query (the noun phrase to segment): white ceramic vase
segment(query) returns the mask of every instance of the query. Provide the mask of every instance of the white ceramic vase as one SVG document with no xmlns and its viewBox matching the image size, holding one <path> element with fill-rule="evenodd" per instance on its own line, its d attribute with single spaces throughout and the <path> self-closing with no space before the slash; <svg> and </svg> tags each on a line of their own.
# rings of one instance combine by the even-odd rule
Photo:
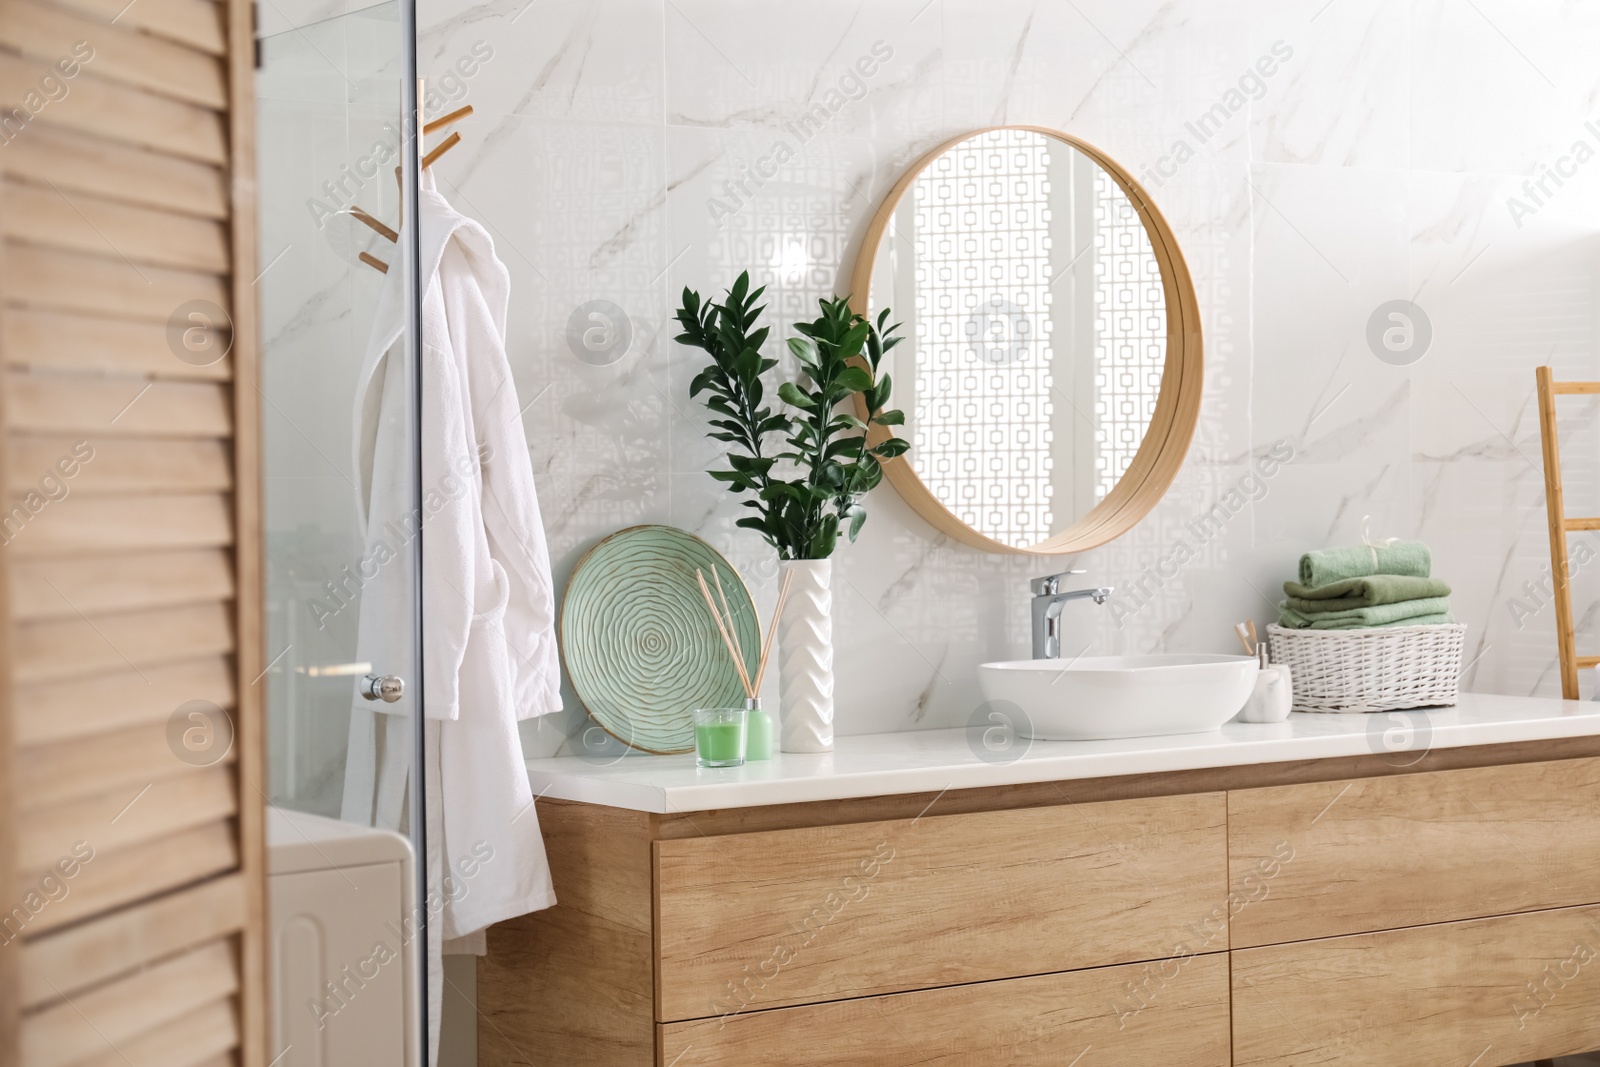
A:
<svg viewBox="0 0 1600 1067">
<path fill-rule="evenodd" d="M 833 642 L 831 608 L 831 559 L 782 561 L 781 568 L 794 576 L 778 631 L 781 750 L 788 753 L 817 753 L 833 751 Z"/>
</svg>

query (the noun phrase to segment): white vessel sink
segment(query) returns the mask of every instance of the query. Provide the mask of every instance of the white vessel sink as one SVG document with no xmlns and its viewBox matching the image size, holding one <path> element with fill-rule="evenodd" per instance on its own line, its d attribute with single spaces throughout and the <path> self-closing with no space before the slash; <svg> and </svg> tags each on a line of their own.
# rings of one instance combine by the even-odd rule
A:
<svg viewBox="0 0 1600 1067">
<path fill-rule="evenodd" d="M 1015 728 L 1020 735 L 1041 740 L 1109 739 L 1200 732 L 1217 729 L 1240 711 L 1252 691 L 1259 668 L 1254 657 L 1206 654 L 1154 654 L 1131 656 L 1082 657 L 1074 661 L 1033 660 L 990 663 L 978 666 L 980 686 L 986 701 L 1014 703 L 1022 712 Z"/>
</svg>

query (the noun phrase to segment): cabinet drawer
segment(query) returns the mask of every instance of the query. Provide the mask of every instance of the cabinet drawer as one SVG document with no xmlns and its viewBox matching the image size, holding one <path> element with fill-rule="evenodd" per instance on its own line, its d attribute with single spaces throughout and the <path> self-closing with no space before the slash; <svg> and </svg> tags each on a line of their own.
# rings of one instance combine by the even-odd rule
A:
<svg viewBox="0 0 1600 1067">
<path fill-rule="evenodd" d="M 1233 946 L 1251 946 L 1600 902 L 1600 759 L 1581 759 L 1233 791 L 1228 794 Z"/>
<path fill-rule="evenodd" d="M 1232 958 L 1234 1064 L 1241 1067 L 1336 1062 L 1342 1067 L 1392 1067 L 1396 1064 L 1475 1064 L 1480 1067 L 1550 1058 L 1600 1047 L 1600 907 L 1583 907 L 1233 951 Z"/>
<path fill-rule="evenodd" d="M 1003 1063 L 1026 1067 L 1066 1067 L 1076 1063 L 1182 1064 L 1186 1067 L 1226 1067 L 1229 1063 L 1228 965 L 1225 953 L 1202 956 L 776 1010 L 660 1026 L 658 1067 L 957 1067 Z"/>
<path fill-rule="evenodd" d="M 1008 978 L 1220 950 L 1227 947 L 1225 799 L 1216 793 L 661 841 L 655 844 L 658 1021 L 720 1016 L 740 1011 Z"/>
</svg>

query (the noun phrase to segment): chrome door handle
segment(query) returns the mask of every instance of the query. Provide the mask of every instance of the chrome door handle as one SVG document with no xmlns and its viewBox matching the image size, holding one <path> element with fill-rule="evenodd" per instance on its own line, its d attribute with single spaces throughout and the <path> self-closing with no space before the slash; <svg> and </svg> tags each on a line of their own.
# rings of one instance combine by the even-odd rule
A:
<svg viewBox="0 0 1600 1067">
<path fill-rule="evenodd" d="M 370 701 L 381 700 L 389 704 L 400 700 L 404 694 L 405 684 L 404 679 L 396 675 L 387 675 L 381 676 L 369 674 L 362 679 L 359 688 L 361 696 Z"/>
</svg>

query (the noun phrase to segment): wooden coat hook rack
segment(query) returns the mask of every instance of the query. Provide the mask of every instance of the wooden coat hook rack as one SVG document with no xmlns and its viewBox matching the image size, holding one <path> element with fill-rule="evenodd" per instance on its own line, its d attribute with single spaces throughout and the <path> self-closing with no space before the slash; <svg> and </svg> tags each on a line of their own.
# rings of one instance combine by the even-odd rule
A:
<svg viewBox="0 0 1600 1067">
<path fill-rule="evenodd" d="M 399 233 L 357 205 L 351 205 L 350 212 L 355 219 L 372 229 L 391 243 L 397 243 Z M 473 114 L 473 106 L 467 105 L 424 124 L 421 131 L 425 135 L 437 131 Z M 451 132 L 448 137 L 422 157 L 420 165 L 424 171 L 462 140 L 459 132 Z M 387 273 L 390 265 L 364 251 L 359 254 L 360 261 L 383 273 Z M 395 167 L 397 185 L 400 180 L 401 168 Z"/>
</svg>

